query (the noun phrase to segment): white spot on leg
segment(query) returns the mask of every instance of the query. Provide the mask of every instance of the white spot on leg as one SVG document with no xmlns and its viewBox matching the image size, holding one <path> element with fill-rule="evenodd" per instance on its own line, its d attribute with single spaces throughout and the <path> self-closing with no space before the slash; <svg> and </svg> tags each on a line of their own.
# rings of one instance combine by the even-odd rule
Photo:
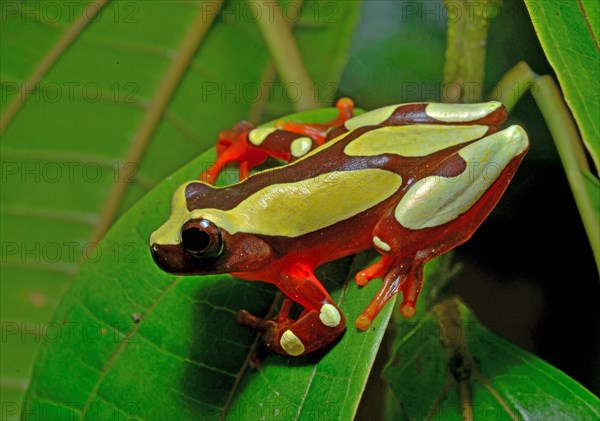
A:
<svg viewBox="0 0 600 421">
<path fill-rule="evenodd" d="M 310 138 L 306 137 L 301 137 L 294 140 L 291 145 L 290 150 L 291 148 L 291 153 L 294 157 L 298 158 L 304 156 L 308 152 L 309 152 L 312 146 L 312 142 Z"/>
<path fill-rule="evenodd" d="M 341 316 L 337 308 L 331 304 L 324 304 L 321 308 L 319 317 L 321 321 L 325 326 L 330 327 L 336 327 L 340 324 Z"/>
<path fill-rule="evenodd" d="M 381 240 L 379 237 L 375 236 L 373 238 L 373 242 L 375 246 L 384 251 L 390 251 L 391 249 L 390 245 Z"/>
<path fill-rule="evenodd" d="M 251 143 L 257 146 L 261 144 L 266 138 L 266 137 L 278 129 L 269 127 L 262 127 L 256 128 L 251 130 L 248 136 Z"/>
<path fill-rule="evenodd" d="M 290 330 L 286 330 L 283 334 L 280 340 L 280 345 L 289 355 L 296 356 L 300 355 L 304 353 L 305 347 L 297 336 Z"/>
</svg>

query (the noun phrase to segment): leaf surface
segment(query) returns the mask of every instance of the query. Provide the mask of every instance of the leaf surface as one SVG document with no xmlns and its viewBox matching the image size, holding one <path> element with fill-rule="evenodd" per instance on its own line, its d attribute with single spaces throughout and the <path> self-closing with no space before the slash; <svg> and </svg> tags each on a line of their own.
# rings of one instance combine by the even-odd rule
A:
<svg viewBox="0 0 600 421">
<path fill-rule="evenodd" d="M 328 419 L 349 419 L 354 414 L 394 304 L 392 299 L 368 331 L 360 332 L 351 324 L 377 291 L 378 283 L 359 289 L 353 281 L 345 283 L 346 278 L 368 263 L 368 256 L 361 256 L 350 271 L 348 258 L 329 264 L 317 273 L 348 318 L 349 326 L 343 338 L 329 351 L 298 358 L 270 355 L 258 372 L 248 371 L 247 361 L 255 341 L 254 333 L 234 322 L 234 313 L 242 307 L 257 315 L 265 315 L 273 302 L 274 289 L 263 284 L 236 280 L 228 275 L 201 277 L 177 277 L 163 273 L 153 263 L 149 253 L 148 240 L 150 233 L 166 219 L 171 195 L 177 186 L 195 176 L 198 168 L 214 159 L 214 151 L 209 151 L 168 178 L 146 196 L 118 221 L 99 245 L 105 248 L 128 250 L 117 259 L 111 255 L 102 256 L 96 263 L 86 263 L 55 315 L 54 321 L 73 333 L 43 346 L 25 407 L 25 415 L 57 411 L 64 417 L 89 418 L 107 414 L 147 419 L 210 417 L 224 416 L 235 419 L 254 415 L 288 419 L 309 419 L 326 414 Z M 334 116 L 337 111 L 330 109 L 302 114 L 324 121 Z M 163 392 L 158 400 L 154 394 L 158 390 Z M 73 378 L 82 380 L 74 387 Z"/>
<path fill-rule="evenodd" d="M 476 419 L 554 419 L 558 417 L 568 419 L 597 419 L 600 415 L 600 401 L 594 395 L 562 372 L 529 353 L 499 337 L 481 325 L 466 306 L 454 297 L 443 301 L 422 317 L 417 324 L 401 323 L 393 357 L 383 373 L 401 407 L 401 414 L 409 419 L 460 419 L 466 406 Z M 450 368 L 469 366 L 466 383 L 467 392 L 462 395 Z M 448 318 L 448 313 L 454 313 L 454 317 Z"/>
<path fill-rule="evenodd" d="M 600 53 L 598 39 L 600 28 L 599 24 L 600 4 L 596 0 L 564 2 L 552 2 L 536 0 L 527 0 L 526 4 L 532 21 L 543 48 L 556 73 L 565 96 L 581 132 L 583 140 L 590 153 L 597 169 L 600 169 L 600 118 Z"/>
<path fill-rule="evenodd" d="M 2 6 L 1 63 L 3 117 L 12 102 L 17 101 L 20 106 L 2 133 L 2 204 L 0 221 L 3 241 L 1 312 L 2 329 L 5 334 L 0 361 L 2 400 L 2 419 L 17 419 L 40 342 L 50 339 L 51 329 L 64 334 L 63 328 L 50 322 L 51 315 L 83 263 L 95 264 L 107 255 L 120 262 L 142 252 L 132 243 L 96 243 L 108 225 L 162 179 L 216 142 L 218 132 L 244 118 L 257 122 L 265 115 L 278 116 L 291 112 L 290 100 L 281 91 L 283 83 L 276 78 L 267 49 L 245 2 L 226 2 L 225 9 L 212 20 L 209 13 L 219 10 L 220 3 L 153 1 L 51 3 L 8 2 Z M 325 11 L 319 2 L 306 1 L 299 17 L 289 11 L 300 51 L 315 82 L 315 90 L 301 93 L 315 98 L 315 104 L 333 100 L 335 84 L 340 75 L 359 10 L 360 2 L 342 2 Z M 190 64 L 174 79 L 171 91 L 163 83 L 196 29 L 194 22 L 205 24 L 208 32 L 193 45 Z M 27 95 L 18 92 L 67 36 L 69 40 Z M 69 35 L 88 7 L 98 7 L 97 14 L 80 32 Z M 161 92 L 167 94 L 165 111 L 154 118 L 147 117 Z M 137 141 L 144 134 L 149 120 L 157 126 L 142 143 Z"/>
</svg>

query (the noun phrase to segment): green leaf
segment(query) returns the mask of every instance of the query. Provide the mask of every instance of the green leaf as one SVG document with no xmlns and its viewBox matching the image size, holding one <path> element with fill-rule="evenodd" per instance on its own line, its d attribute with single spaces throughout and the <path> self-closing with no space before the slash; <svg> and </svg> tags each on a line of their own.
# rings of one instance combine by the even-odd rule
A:
<svg viewBox="0 0 600 421">
<path fill-rule="evenodd" d="M 362 255 L 349 272 L 349 258 L 334 262 L 317 273 L 347 316 L 350 325 L 343 338 L 328 352 L 297 358 L 270 355 L 258 372 L 249 371 L 247 363 L 256 339 L 253 332 L 234 323 L 234 313 L 244 307 L 254 314 L 265 315 L 273 301 L 274 289 L 263 284 L 236 280 L 228 275 L 201 277 L 176 277 L 162 272 L 154 265 L 149 252 L 148 239 L 151 232 L 167 218 L 171 195 L 177 186 L 197 175 L 198 169 L 215 159 L 212 149 L 169 177 L 146 196 L 119 220 L 99 244 L 99 249 L 114 251 L 102 254 L 98 261 L 86 263 L 56 313 L 52 323 L 69 333 L 45 344 L 40 354 L 24 411 L 26 418 L 40 418 L 45 413 L 59 413 L 61 417 L 92 418 L 118 415 L 149 419 L 213 417 L 277 416 L 312 419 L 316 416 L 342 420 L 353 418 L 395 301 L 391 301 L 367 332 L 359 332 L 352 323 L 376 293 L 379 281 L 360 289 L 353 280 L 345 283 L 346 278 L 368 263 L 369 257 Z M 289 117 L 296 119 L 325 121 L 336 115 L 334 108 Z M 159 399 L 149 391 L 163 391 Z"/>
<path fill-rule="evenodd" d="M 600 219 L 600 181 L 588 171 L 583 171 L 583 176 L 588 194 L 591 199 L 591 204 L 595 213 L 597 218 Z"/>
<path fill-rule="evenodd" d="M 475 419 L 554 419 L 559 415 L 565 419 L 597 419 L 600 415 L 600 401 L 594 395 L 560 371 L 518 347 L 499 337 L 481 325 L 469 310 L 456 298 L 451 298 L 438 304 L 420 320 L 418 324 L 401 323 L 394 355 L 385 370 L 384 375 L 401 407 L 402 415 L 409 419 L 460 419 L 466 411 L 471 413 Z M 464 374 L 464 380 L 459 383 L 451 372 Z"/>
<path fill-rule="evenodd" d="M 159 181 L 216 142 L 218 132 L 243 119 L 258 122 L 268 116 L 278 116 L 291 112 L 294 101 L 282 92 L 283 84 L 274 73 L 271 59 L 246 2 L 228 2 L 214 20 L 209 12 L 220 9 L 220 2 L 101 1 L 56 3 L 8 1 L 2 3 L 1 59 L 3 132 L 2 137 L 2 200 L 0 224 L 3 242 L 0 311 L 4 339 L 0 352 L 2 419 L 17 419 L 39 345 L 57 326 L 49 323 L 52 313 L 84 261 L 93 264 L 97 253 L 123 259 L 130 253 L 141 252 L 128 242 L 107 245 L 113 249 L 99 248 L 97 242 L 106 227 Z M 295 16 L 296 6 L 287 10 L 305 65 L 316 86 L 310 92 L 301 92 L 314 98 L 316 104 L 333 100 L 334 90 L 343 67 L 360 7 L 360 2 L 324 3 L 306 0 L 301 16 Z M 180 73 L 170 71 L 181 56 L 183 51 L 191 52 L 189 65 Z M 161 93 L 167 104 L 163 114 L 148 118 Z M 82 16 L 88 16 L 90 7 L 98 13 L 83 27 L 74 31 Z M 28 95 L 18 91 L 38 73 L 38 81 Z M 19 110 L 9 119 L 7 109 L 16 101 Z"/>
<path fill-rule="evenodd" d="M 543 48 L 557 75 L 566 99 L 577 122 L 584 142 L 590 153 L 597 169 L 600 170 L 600 133 L 598 116 L 600 115 L 600 58 L 598 42 L 600 5 L 596 0 L 586 1 L 556 2 L 535 0 L 526 0 L 526 5 Z"/>
</svg>

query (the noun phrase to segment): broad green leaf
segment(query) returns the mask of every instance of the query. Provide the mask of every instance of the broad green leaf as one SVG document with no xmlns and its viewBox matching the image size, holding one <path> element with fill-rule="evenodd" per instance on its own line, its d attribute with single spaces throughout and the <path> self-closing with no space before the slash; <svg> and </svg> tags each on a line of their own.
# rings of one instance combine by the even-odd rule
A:
<svg viewBox="0 0 600 421">
<path fill-rule="evenodd" d="M 566 99 L 577 122 L 585 144 L 588 149 L 597 169 L 600 169 L 600 133 L 598 116 L 600 115 L 600 59 L 598 37 L 600 31 L 598 18 L 600 5 L 596 0 L 560 2 L 533 0 L 526 0 L 526 5 L 543 48 L 557 75 Z"/>
<path fill-rule="evenodd" d="M 346 278 L 368 263 L 367 256 L 360 257 L 349 271 L 347 259 L 330 264 L 318 273 L 348 318 L 348 329 L 342 339 L 328 351 L 295 359 L 271 354 L 257 373 L 249 370 L 246 362 L 256 337 L 250 330 L 235 323 L 233 314 L 242 307 L 258 315 L 265 315 L 273 301 L 274 289 L 261 284 L 236 280 L 228 275 L 201 277 L 177 277 L 163 273 L 153 264 L 149 251 L 148 239 L 151 232 L 168 217 L 170 197 L 177 186 L 197 175 L 198 168 L 214 159 L 214 151 L 209 151 L 168 178 L 148 194 L 116 223 L 98 246 L 104 250 L 120 250 L 120 254 L 103 254 L 97 262 L 87 262 L 57 311 L 53 322 L 66 333 L 55 340 L 46 342 L 40 354 L 24 411 L 25 419 L 44 418 L 43 413 L 60 414 L 60 418 L 132 417 L 146 419 L 186 419 L 204 417 L 295 419 L 350 419 L 354 414 L 395 301 L 391 300 L 367 332 L 359 332 L 353 325 L 353 321 L 370 301 L 380 284 L 376 281 L 361 290 L 353 281 L 343 283 Z M 336 115 L 334 109 L 303 113 L 306 120 L 319 116 L 320 122 Z M 136 325 L 134 315 L 141 320 Z"/>
<path fill-rule="evenodd" d="M 2 133 L 2 200 L 0 224 L 2 235 L 1 315 L 3 338 L 0 357 L 2 419 L 18 419 L 22 397 L 27 386 L 39 345 L 52 328 L 50 317 L 83 262 L 95 263 L 98 254 L 122 260 L 136 251 L 130 243 L 96 246 L 104 228 L 164 177 L 215 143 L 218 132 L 245 118 L 257 122 L 267 117 L 290 113 L 292 99 L 284 95 L 252 13 L 250 3 L 229 1 L 213 20 L 210 12 L 219 10 L 220 2 L 133 1 L 34 2 L 4 1 L 1 8 L 1 44 L 0 52 L 2 91 L 1 107 L 3 118 L 14 99 L 22 105 Z M 301 93 L 315 98 L 315 104 L 334 100 L 332 95 L 343 66 L 360 6 L 360 2 L 324 3 L 306 0 L 301 16 L 296 16 L 297 6 L 286 9 L 308 71 L 315 82 L 314 91 Z M 167 90 L 167 108 L 156 122 L 157 127 L 144 142 L 139 142 L 152 105 L 165 87 L 165 77 L 193 39 L 190 65 L 175 79 L 172 92 Z M 18 91 L 44 61 L 53 57 L 51 65 L 27 97 Z M 69 35 L 90 6 L 98 13 L 81 31 Z M 57 56 L 50 53 L 65 39 L 70 40 Z M 200 29 L 207 31 L 203 37 L 195 39 Z"/>
<path fill-rule="evenodd" d="M 457 298 L 450 298 L 438 304 L 420 320 L 418 324 L 401 323 L 393 357 L 384 371 L 384 375 L 400 404 L 403 417 L 409 419 L 432 419 L 437 420 L 460 419 L 466 407 L 475 419 L 597 419 L 600 415 L 600 401 L 594 395 L 560 371 L 534 356 L 494 334 L 481 325 L 467 308 Z M 450 368 L 464 368 L 466 386 L 461 393 L 454 376 L 450 372 Z"/>
</svg>

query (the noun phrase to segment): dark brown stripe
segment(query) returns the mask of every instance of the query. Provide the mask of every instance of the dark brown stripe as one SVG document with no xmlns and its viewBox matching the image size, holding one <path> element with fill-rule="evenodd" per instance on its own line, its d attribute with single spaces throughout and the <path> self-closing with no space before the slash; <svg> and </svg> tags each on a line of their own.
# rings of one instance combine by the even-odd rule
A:
<svg viewBox="0 0 600 421">
<path fill-rule="evenodd" d="M 379 168 L 394 172 L 402 176 L 403 185 L 410 185 L 415 181 L 431 175 L 450 177 L 458 175 L 465 169 L 466 165 L 464 161 L 456 152 L 470 142 L 457 145 L 424 157 L 404 157 L 392 154 L 385 154 L 374 156 L 349 156 L 344 153 L 344 148 L 352 141 L 370 130 L 376 129 L 381 126 L 367 126 L 357 129 L 339 141 L 307 159 L 301 160 L 293 164 L 261 172 L 237 184 L 222 188 L 213 188 L 203 183 L 191 183 L 186 187 L 187 209 L 192 210 L 207 208 L 217 208 L 223 210 L 230 210 L 254 193 L 270 185 L 296 182 L 311 178 L 320 177 L 327 181 L 327 175 L 335 171 L 351 171 L 374 168 Z"/>
</svg>

